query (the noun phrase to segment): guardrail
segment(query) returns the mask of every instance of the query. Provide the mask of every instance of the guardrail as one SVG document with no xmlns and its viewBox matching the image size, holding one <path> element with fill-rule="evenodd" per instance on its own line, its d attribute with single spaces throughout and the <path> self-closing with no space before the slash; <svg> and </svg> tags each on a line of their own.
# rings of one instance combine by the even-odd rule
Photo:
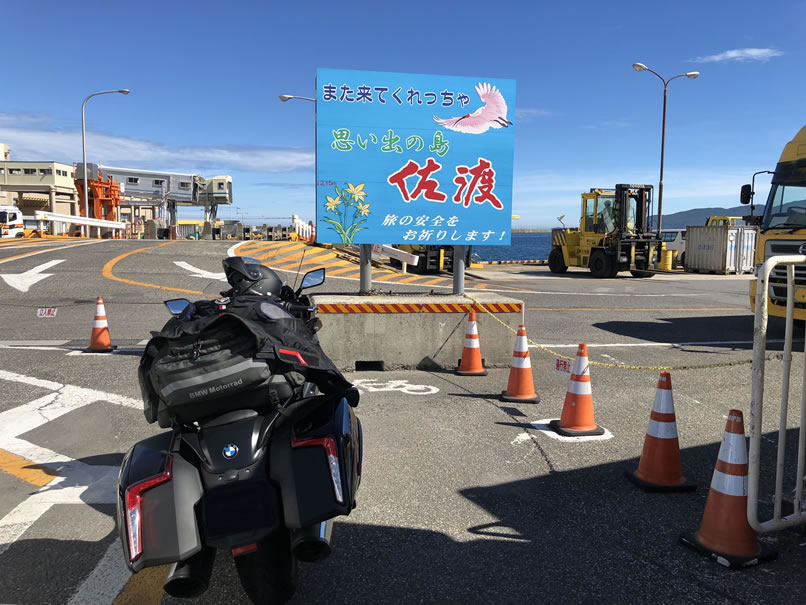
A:
<svg viewBox="0 0 806 605">
<path fill-rule="evenodd" d="M 113 235 L 117 235 L 117 230 L 122 230 L 126 228 L 126 223 L 122 222 L 90 218 L 80 216 L 60 214 L 47 211 L 35 211 L 35 219 L 39 221 L 44 221 L 68 224 L 88 225 L 89 227 L 108 228 L 113 230 Z"/>
<path fill-rule="evenodd" d="M 804 382 L 801 399 L 799 442 L 792 513 L 782 517 L 782 510 L 786 436 L 791 372 L 795 293 L 794 281 L 796 265 L 806 264 L 806 255 L 771 256 L 757 271 L 752 372 L 752 388 L 750 418 L 750 445 L 749 450 L 747 515 L 749 524 L 758 532 L 771 532 L 806 524 L 806 511 L 802 510 L 805 466 L 806 460 L 806 355 L 804 355 Z M 779 426 L 773 518 L 760 522 L 758 513 L 763 405 L 764 401 L 764 381 L 769 295 L 769 275 L 776 265 L 786 265 L 787 275 L 787 302 L 780 418 Z"/>
</svg>

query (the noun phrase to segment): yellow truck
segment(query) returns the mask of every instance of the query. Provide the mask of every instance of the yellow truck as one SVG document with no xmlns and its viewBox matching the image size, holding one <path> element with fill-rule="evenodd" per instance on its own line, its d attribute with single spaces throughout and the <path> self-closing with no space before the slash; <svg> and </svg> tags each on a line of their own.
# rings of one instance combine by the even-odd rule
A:
<svg viewBox="0 0 806 605">
<path fill-rule="evenodd" d="M 594 189 L 582 194 L 582 201 L 579 228 L 552 229 L 552 248 L 548 260 L 549 268 L 552 273 L 565 273 L 568 267 L 588 268 L 593 276 L 600 278 L 615 277 L 618 272 L 628 270 L 636 277 L 646 278 L 655 275 L 651 270 L 659 259 L 661 243 L 656 232 L 650 231 L 650 219 L 652 212 L 652 185 L 617 184 L 615 189 Z"/>
<path fill-rule="evenodd" d="M 806 254 L 806 126 L 804 126 L 790 142 L 786 144 L 774 172 L 766 205 L 759 227 L 755 261 L 757 267 L 770 257 L 779 255 Z M 786 317 L 786 266 L 779 265 L 769 276 L 768 311 L 770 316 Z M 795 267 L 795 291 L 794 318 L 800 321 L 806 320 L 806 268 Z M 752 185 L 748 184 L 742 187 L 740 199 L 742 204 L 750 204 L 754 193 Z M 757 282 L 756 278 L 750 282 L 750 308 L 755 312 L 755 301 Z"/>
<path fill-rule="evenodd" d="M 707 218 L 706 222 L 706 226 L 710 227 L 715 226 L 726 226 L 730 227 L 743 225 L 744 221 L 743 217 L 727 216 L 712 216 Z"/>
</svg>

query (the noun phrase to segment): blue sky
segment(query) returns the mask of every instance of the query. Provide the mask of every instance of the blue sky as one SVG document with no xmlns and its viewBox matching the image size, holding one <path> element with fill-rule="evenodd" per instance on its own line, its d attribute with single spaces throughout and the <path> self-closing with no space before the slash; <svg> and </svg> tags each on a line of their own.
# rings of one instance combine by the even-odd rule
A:
<svg viewBox="0 0 806 605">
<path fill-rule="evenodd" d="M 0 142 L 11 144 L 12 159 L 75 162 L 81 159 L 80 108 L 85 95 L 98 90 L 131 88 L 130 96 L 109 95 L 92 99 L 87 106 L 87 160 L 104 164 L 172 171 L 198 171 L 201 175 L 232 174 L 237 211 L 258 223 L 259 217 L 314 216 L 314 114 L 312 102 L 279 102 L 278 94 L 313 96 L 316 67 L 516 79 L 518 104 L 512 117 L 516 128 L 513 211 L 515 228 L 557 226 L 556 216 L 577 217 L 580 193 L 592 187 L 611 187 L 617 182 L 658 184 L 663 83 L 650 73 L 636 73 L 630 65 L 639 61 L 666 77 L 690 71 L 702 72 L 698 80 L 678 79 L 669 84 L 664 185 L 664 214 L 696 207 L 737 205 L 739 188 L 755 170 L 773 169 L 784 144 L 806 123 L 805 36 L 806 2 L 645 2 L 441 2 L 269 2 L 87 2 L 81 3 L 0 2 L 5 50 L 0 88 Z M 767 181 L 762 180 L 758 196 L 763 199 Z"/>
</svg>

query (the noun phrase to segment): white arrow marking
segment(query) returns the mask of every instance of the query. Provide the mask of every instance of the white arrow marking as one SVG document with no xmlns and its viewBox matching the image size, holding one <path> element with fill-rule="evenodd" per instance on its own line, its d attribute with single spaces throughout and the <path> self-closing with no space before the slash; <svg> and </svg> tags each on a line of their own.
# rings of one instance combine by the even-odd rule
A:
<svg viewBox="0 0 806 605">
<path fill-rule="evenodd" d="M 62 260 L 53 260 L 40 265 L 30 270 L 20 274 L 0 274 L 0 277 L 10 286 L 22 292 L 27 292 L 31 286 L 48 277 L 52 276 L 52 274 L 46 274 L 41 272 L 64 261 Z"/>
<path fill-rule="evenodd" d="M 193 277 L 197 277 L 207 279 L 212 279 L 222 281 L 226 281 L 225 272 L 215 273 L 200 269 L 183 261 L 173 261 L 177 266 L 183 269 L 190 271 L 193 275 Z"/>
</svg>

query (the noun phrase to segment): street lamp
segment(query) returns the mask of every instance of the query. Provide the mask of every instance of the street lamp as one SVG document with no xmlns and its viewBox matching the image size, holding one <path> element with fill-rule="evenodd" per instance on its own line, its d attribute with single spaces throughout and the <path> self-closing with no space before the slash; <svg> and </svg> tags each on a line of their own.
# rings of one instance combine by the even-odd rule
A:
<svg viewBox="0 0 806 605">
<path fill-rule="evenodd" d="M 298 99 L 305 100 L 313 102 L 315 102 L 314 98 L 300 96 L 290 95 L 279 95 L 279 99 L 284 102 L 286 102 L 292 99 Z"/>
<path fill-rule="evenodd" d="M 661 149 L 660 164 L 660 175 L 658 191 L 658 226 L 657 224 L 658 237 L 660 240 L 661 232 L 662 210 L 663 184 L 664 152 L 665 148 L 665 131 L 667 92 L 668 85 L 672 80 L 683 77 L 693 80 L 700 76 L 699 72 L 689 72 L 675 76 L 666 80 L 661 76 L 641 63 L 634 63 L 633 66 L 636 72 L 648 71 L 656 76 L 663 82 L 664 87 L 663 108 Z"/>
<path fill-rule="evenodd" d="M 130 89 L 120 89 L 93 93 L 86 97 L 82 104 L 82 152 L 84 176 L 83 182 L 84 202 L 84 210 L 85 218 L 89 218 L 88 209 L 88 173 L 86 155 L 85 132 L 85 106 L 88 100 L 93 97 L 99 95 L 117 93 L 127 95 L 130 93 Z M 85 224 L 84 232 L 87 237 L 91 231 L 89 226 Z"/>
</svg>

